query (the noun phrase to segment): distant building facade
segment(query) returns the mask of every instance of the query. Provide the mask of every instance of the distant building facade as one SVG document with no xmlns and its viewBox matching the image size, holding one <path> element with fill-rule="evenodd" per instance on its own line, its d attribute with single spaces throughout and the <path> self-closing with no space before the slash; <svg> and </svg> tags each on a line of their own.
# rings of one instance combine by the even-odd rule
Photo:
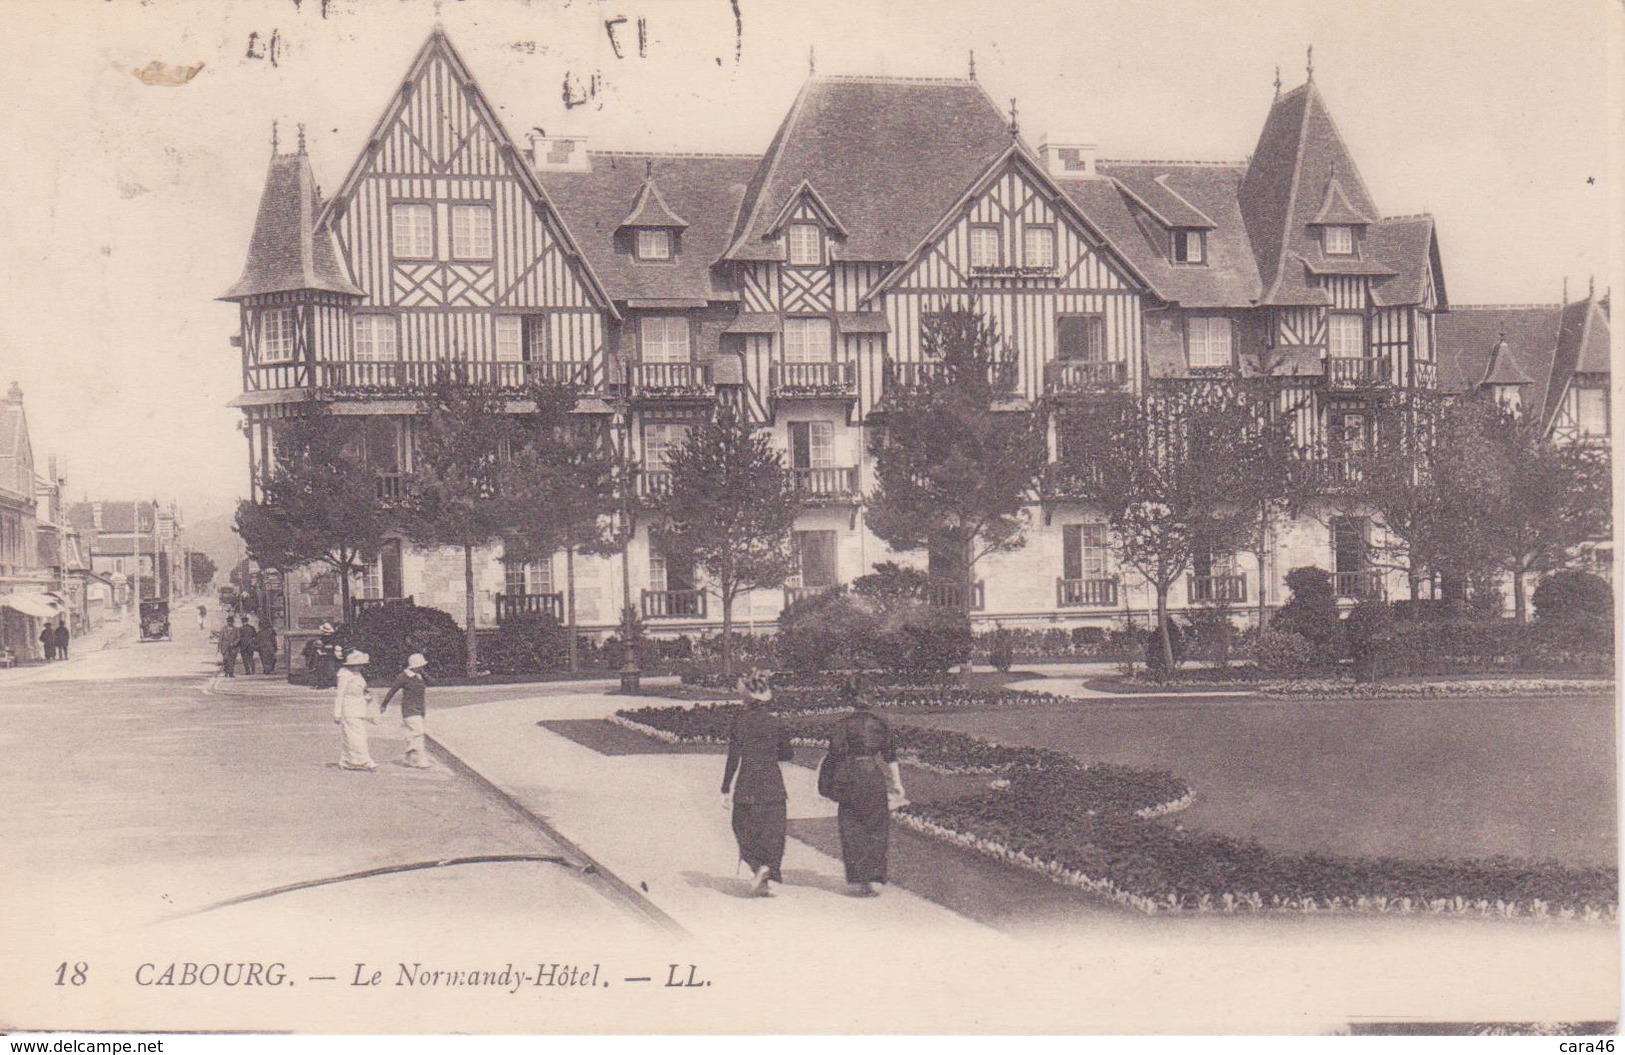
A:
<svg viewBox="0 0 1625 1055">
<path fill-rule="evenodd" d="M 19 662 L 43 657 L 39 636 L 42 629 L 65 621 L 75 626 L 81 625 L 82 611 L 73 606 L 68 574 L 69 557 L 52 498 L 56 485 L 38 475 L 21 387 L 13 381 L 0 404 L 0 652 Z"/>
<path fill-rule="evenodd" d="M 770 622 L 789 599 L 848 581 L 897 556 L 865 527 L 863 497 L 875 484 L 865 433 L 924 372 L 920 319 L 945 305 L 976 304 L 1010 344 L 1009 406 L 1057 416 L 1078 398 L 1266 371 L 1290 379 L 1299 441 L 1326 486 L 1327 505 L 1274 532 L 1263 569 L 1247 554 L 1205 554 L 1171 599 L 1178 610 L 1284 602 L 1284 573 L 1303 564 L 1328 568 L 1345 602 L 1399 591 L 1404 577 L 1372 562 L 1382 525 L 1336 508 L 1349 481 L 1347 454 L 1368 440 L 1377 400 L 1397 390 L 1465 389 L 1479 333 L 1454 329 L 1432 217 L 1382 215 L 1313 80 L 1275 98 L 1247 163 L 1106 161 L 1087 136 L 1047 135 L 1034 150 L 975 80 L 809 77 L 763 155 L 592 152 L 578 136 L 511 138 L 450 41 L 438 29 L 424 44 L 354 164 L 331 197 L 321 197 L 305 150 L 273 156 L 242 278 L 222 298 L 240 305 L 244 413 L 252 470 L 268 469 L 278 421 L 316 404 L 356 422 L 357 448 L 387 501 L 411 470 L 418 398 L 441 360 L 465 362 L 472 378 L 517 390 L 530 378 L 565 380 L 586 390 L 577 411 L 612 423 L 641 464 L 644 489 L 668 486 L 668 454 L 720 398 L 738 401 L 774 436 L 809 504 L 795 527 L 796 574 L 785 591 L 757 592 L 735 614 L 741 626 Z M 1026 547 L 978 564 L 977 616 L 1010 624 L 1103 625 L 1152 610 L 1152 590 L 1113 558 L 1104 519 L 1053 473 L 1034 495 Z M 632 544 L 627 582 L 616 559 L 576 561 L 577 610 L 584 627 L 612 627 L 625 592 L 655 632 L 717 626 L 702 581 L 643 527 Z M 397 536 L 357 585 L 363 601 L 408 597 L 461 615 L 463 561 Z M 557 598 L 563 559 L 519 564 L 492 548 L 475 561 L 481 625 L 528 598 Z M 303 573 L 288 582 L 289 626 L 308 629 L 340 614 L 334 577 Z M 1565 346 L 1531 348 L 1525 369 L 1550 378 Z M 1564 374 L 1563 393 L 1590 391 L 1594 374 L 1575 365 Z"/>
<path fill-rule="evenodd" d="M 90 571 L 114 585 L 113 603 L 124 608 L 139 599 L 155 598 L 173 601 L 190 593 L 180 514 L 175 502 L 164 505 L 156 501 L 80 501 L 67 507 L 67 520 L 80 535 L 82 548 L 88 556 Z"/>
</svg>

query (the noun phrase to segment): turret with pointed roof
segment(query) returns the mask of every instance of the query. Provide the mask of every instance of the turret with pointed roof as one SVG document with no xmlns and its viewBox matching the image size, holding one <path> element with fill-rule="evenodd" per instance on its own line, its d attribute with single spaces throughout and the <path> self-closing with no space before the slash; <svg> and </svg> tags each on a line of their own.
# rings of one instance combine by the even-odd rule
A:
<svg viewBox="0 0 1625 1055">
<path fill-rule="evenodd" d="M 218 299 L 235 300 L 271 293 L 313 290 L 360 297 L 364 293 L 348 278 L 330 232 L 316 226 L 322 207 L 308 155 L 302 149 L 292 154 L 272 154 L 245 266 L 239 281 Z"/>
</svg>

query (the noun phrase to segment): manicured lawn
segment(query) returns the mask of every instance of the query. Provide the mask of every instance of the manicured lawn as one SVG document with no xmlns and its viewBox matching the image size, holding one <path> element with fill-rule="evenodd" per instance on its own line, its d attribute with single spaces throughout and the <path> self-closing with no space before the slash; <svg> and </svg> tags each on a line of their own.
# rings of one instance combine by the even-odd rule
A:
<svg viewBox="0 0 1625 1055">
<path fill-rule="evenodd" d="M 1572 865 L 1610 865 L 1617 859 L 1614 713 L 1611 700 L 1602 698 L 1377 702 L 1129 702 L 987 712 L 894 716 L 892 720 L 966 732 L 1003 743 L 1063 749 L 1081 759 L 1172 771 L 1191 785 L 1198 801 L 1190 810 L 1165 821 L 1256 840 L 1275 850 L 1404 857 L 1480 857 L 1496 855 L 1559 860 Z"/>
</svg>

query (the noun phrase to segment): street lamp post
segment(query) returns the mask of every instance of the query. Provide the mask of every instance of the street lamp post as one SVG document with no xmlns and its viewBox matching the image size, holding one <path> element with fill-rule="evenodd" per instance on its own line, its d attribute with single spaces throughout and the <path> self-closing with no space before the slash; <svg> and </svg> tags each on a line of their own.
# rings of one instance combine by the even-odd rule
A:
<svg viewBox="0 0 1625 1055">
<path fill-rule="evenodd" d="M 634 485 L 630 438 L 631 421 L 629 408 L 623 402 L 615 411 L 613 423 L 619 432 L 617 476 L 620 505 L 617 531 L 620 551 L 623 604 L 620 631 L 622 646 L 622 666 L 620 672 L 620 692 L 635 696 L 641 693 L 641 673 L 637 659 L 639 628 L 637 614 L 632 602 L 629 551 L 635 532 Z"/>
</svg>

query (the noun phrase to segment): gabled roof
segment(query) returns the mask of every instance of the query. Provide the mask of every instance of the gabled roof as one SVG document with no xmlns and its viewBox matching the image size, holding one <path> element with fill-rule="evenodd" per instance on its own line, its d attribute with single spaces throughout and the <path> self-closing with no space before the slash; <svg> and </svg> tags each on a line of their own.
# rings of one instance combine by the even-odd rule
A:
<svg viewBox="0 0 1625 1055">
<path fill-rule="evenodd" d="M 772 223 L 803 184 L 815 187 L 826 207 L 847 227 L 851 236 L 831 248 L 839 260 L 903 261 L 970 183 L 1010 146 L 1013 138 L 1004 118 L 976 81 L 813 77 L 805 83 L 752 180 L 726 258 L 736 260 L 778 260 L 784 253 L 771 237 Z"/>
<path fill-rule="evenodd" d="M 1489 377 L 1497 359 L 1505 360 L 1498 369 L 1512 370 L 1530 379 L 1524 394 L 1524 406 L 1544 409 L 1564 310 L 1557 304 L 1543 305 L 1456 305 L 1448 312 L 1436 316 L 1438 383 L 1442 391 L 1458 393 L 1472 391 Z"/>
<path fill-rule="evenodd" d="M 619 226 L 623 228 L 663 228 L 682 229 L 690 226 L 687 222 L 671 210 L 664 199 L 651 174 L 644 181 L 633 203 L 631 211 Z"/>
<path fill-rule="evenodd" d="M 23 406 L 20 401 L 13 402 L 8 399 L 0 402 L 0 489 L 30 500 L 33 496 L 34 474 L 30 438 Z"/>
<path fill-rule="evenodd" d="M 783 207 L 770 223 L 767 232 L 770 236 L 775 236 L 787 226 L 802 201 L 808 202 L 828 226 L 843 238 L 847 236 L 847 230 L 834 211 L 811 184 L 804 181 L 802 185 L 786 199 Z"/>
<path fill-rule="evenodd" d="M 68 523 L 82 531 L 99 531 L 103 534 L 131 533 L 134 529 L 136 507 L 141 506 L 141 531 L 144 535 L 153 529 L 156 512 L 156 504 L 148 501 L 108 501 L 100 503 L 102 510 L 102 527 L 95 529 L 94 510 L 95 502 L 78 502 L 67 505 L 65 515 Z"/>
<path fill-rule="evenodd" d="M 1364 254 L 1371 259 L 1381 261 L 1392 278 L 1373 284 L 1372 297 L 1377 307 L 1384 307 L 1422 303 L 1430 274 L 1438 306 L 1445 309 L 1449 306 L 1434 220 L 1428 214 L 1408 217 L 1384 218 L 1370 225 L 1365 236 Z"/>
<path fill-rule="evenodd" d="M 1549 424 L 1555 416 L 1564 393 L 1575 374 L 1607 375 L 1611 373 L 1610 360 L 1610 322 L 1594 295 L 1564 307 L 1558 330 L 1550 378 L 1546 391 L 1545 405 L 1545 421 Z"/>
<path fill-rule="evenodd" d="M 1265 289 L 1262 303 L 1281 305 L 1326 303 L 1325 292 L 1309 287 L 1300 259 L 1324 260 L 1314 225 L 1330 197 L 1336 209 L 1367 218 L 1380 216 L 1317 88 L 1312 81 L 1279 97 L 1273 104 L 1238 192 L 1239 204 Z"/>
<path fill-rule="evenodd" d="M 714 265 L 727 246 L 747 185 L 761 158 L 750 156 L 588 152 L 588 171 L 546 171 L 538 175 L 564 224 L 570 228 L 611 297 L 618 301 L 664 299 L 724 300 L 737 296 Z M 645 171 L 651 166 L 665 207 L 687 220 L 672 261 L 640 263 L 632 258 L 629 245 L 617 243 L 616 231 L 624 225 L 624 205 L 649 181 Z"/>
<path fill-rule="evenodd" d="M 1261 281 L 1238 206 L 1237 188 L 1245 169 L 1241 165 L 1180 162 L 1099 161 L 1097 168 L 1105 179 L 1057 179 L 1058 186 L 1118 252 L 1128 259 L 1161 299 L 1191 307 L 1251 307 L 1261 298 Z M 1199 266 L 1173 264 L 1165 228 L 1148 217 L 1143 224 L 1135 218 L 1149 200 L 1160 200 L 1165 208 L 1174 194 L 1212 224 L 1207 230 L 1207 263 Z"/>
<path fill-rule="evenodd" d="M 401 83 L 369 135 L 367 145 L 357 157 L 336 194 L 324 204 L 316 224 L 325 229 L 338 205 L 349 200 L 366 171 L 376 149 L 383 141 L 390 127 L 410 102 L 414 88 L 437 56 L 442 58 L 476 113 L 485 124 L 510 168 L 534 203 L 541 207 L 545 215 L 558 215 L 535 171 L 522 154 L 474 79 L 468 67 L 441 27 L 437 25 L 420 48 Z M 555 233 L 565 254 L 581 263 L 582 280 L 614 318 L 620 313 L 565 223 L 554 223 Z"/>
<path fill-rule="evenodd" d="M 1163 227 L 1170 230 L 1177 228 L 1209 229 L 1218 226 L 1209 216 L 1182 195 L 1168 182 L 1169 174 L 1165 172 L 1151 177 L 1150 181 L 1122 182 L 1122 190 Z"/>
<path fill-rule="evenodd" d="M 322 207 L 307 154 L 301 153 L 273 155 L 269 167 L 244 270 L 236 284 L 218 299 L 233 300 L 261 294 L 300 290 L 316 290 L 356 296 L 365 295 L 346 274 L 330 232 L 317 228 L 316 219 Z"/>
<path fill-rule="evenodd" d="M 1335 174 L 1327 180 L 1322 205 L 1310 223 L 1314 225 L 1362 225 L 1371 223 L 1375 217 L 1359 210 L 1350 200 L 1347 192 Z"/>
<path fill-rule="evenodd" d="M 1491 351 L 1488 365 L 1480 384 L 1487 386 L 1510 385 L 1528 385 L 1534 383 L 1533 379 L 1523 368 L 1512 354 L 1505 338 L 1499 340 Z"/>
</svg>

